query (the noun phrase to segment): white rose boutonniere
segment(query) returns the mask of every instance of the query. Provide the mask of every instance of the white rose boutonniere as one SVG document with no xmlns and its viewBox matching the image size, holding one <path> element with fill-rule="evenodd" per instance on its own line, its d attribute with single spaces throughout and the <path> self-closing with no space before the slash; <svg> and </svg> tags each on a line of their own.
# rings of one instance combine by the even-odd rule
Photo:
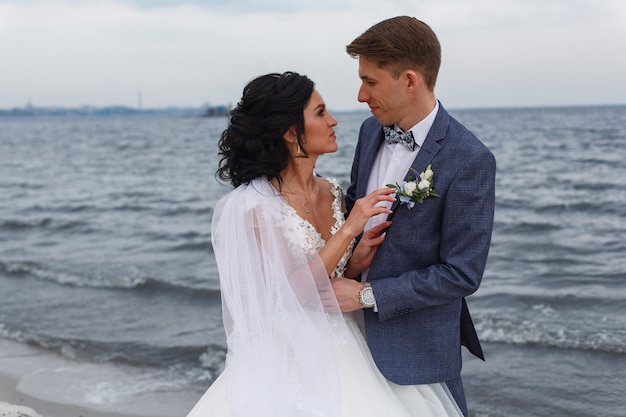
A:
<svg viewBox="0 0 626 417">
<path fill-rule="evenodd" d="M 413 208 L 415 202 L 422 203 L 426 197 L 441 197 L 434 191 L 433 181 L 434 173 L 430 164 L 425 171 L 414 178 L 410 176 L 408 181 L 403 181 L 402 184 L 386 184 L 388 188 L 394 189 L 396 194 L 400 200 L 401 204 L 406 203 L 409 209 Z"/>
</svg>

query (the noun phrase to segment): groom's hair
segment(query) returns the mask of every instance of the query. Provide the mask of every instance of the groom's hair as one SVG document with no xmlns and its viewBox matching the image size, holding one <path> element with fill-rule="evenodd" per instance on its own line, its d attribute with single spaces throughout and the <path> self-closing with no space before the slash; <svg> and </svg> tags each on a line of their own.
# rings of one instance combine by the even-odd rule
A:
<svg viewBox="0 0 626 417">
<path fill-rule="evenodd" d="M 432 91 L 434 89 L 441 61 L 441 46 L 434 31 L 425 23 L 413 17 L 405 16 L 397 16 L 377 23 L 351 42 L 346 48 L 347 53 L 354 58 L 363 57 L 376 63 L 379 67 L 388 71 L 397 80 L 405 69 L 417 70 L 423 77 L 428 88 Z"/>
</svg>

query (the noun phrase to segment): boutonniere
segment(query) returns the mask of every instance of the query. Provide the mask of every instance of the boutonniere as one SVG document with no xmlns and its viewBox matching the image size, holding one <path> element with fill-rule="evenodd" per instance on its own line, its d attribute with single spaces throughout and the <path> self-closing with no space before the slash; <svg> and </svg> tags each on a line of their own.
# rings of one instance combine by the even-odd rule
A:
<svg viewBox="0 0 626 417">
<path fill-rule="evenodd" d="M 426 197 L 441 197 L 434 191 L 433 181 L 434 173 L 430 164 L 429 164 L 425 171 L 415 177 L 409 177 L 407 181 L 403 181 L 402 184 L 386 184 L 388 188 L 394 189 L 396 194 L 400 200 L 401 204 L 406 203 L 409 209 L 413 208 L 415 202 L 422 203 Z M 411 169 L 414 173 L 418 171 Z"/>
</svg>

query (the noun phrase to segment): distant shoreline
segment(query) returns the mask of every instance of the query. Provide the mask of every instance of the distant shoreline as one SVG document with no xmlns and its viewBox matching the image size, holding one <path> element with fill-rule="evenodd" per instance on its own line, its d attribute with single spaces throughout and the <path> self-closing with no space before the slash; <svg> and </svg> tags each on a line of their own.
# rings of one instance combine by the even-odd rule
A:
<svg viewBox="0 0 626 417">
<path fill-rule="evenodd" d="M 86 106 L 74 108 L 56 107 L 38 107 L 29 106 L 25 107 L 8 109 L 0 109 L 0 117 L 23 117 L 46 116 L 116 116 L 157 115 L 191 116 L 204 117 L 224 117 L 229 115 L 229 108 L 225 106 L 181 107 L 170 107 L 159 109 L 140 109 L 124 106 L 110 106 L 100 107 Z"/>
<path fill-rule="evenodd" d="M 206 117 L 228 117 L 230 113 L 230 108 L 226 106 L 181 107 L 171 106 L 163 108 L 141 109 L 121 105 L 119 106 L 105 106 L 99 107 L 93 106 L 71 107 L 39 107 L 29 106 L 6 109 L 0 109 L 0 117 L 75 116 L 144 116 L 148 115 L 161 116 Z M 502 111 L 527 109 L 527 110 L 587 108 L 613 108 L 626 107 L 626 103 L 622 104 L 596 104 L 548 105 L 526 106 L 480 107 L 449 107 L 448 111 L 487 111 L 502 110 Z M 328 109 L 333 113 L 365 113 L 370 114 L 366 106 L 362 109 L 342 110 Z"/>
</svg>

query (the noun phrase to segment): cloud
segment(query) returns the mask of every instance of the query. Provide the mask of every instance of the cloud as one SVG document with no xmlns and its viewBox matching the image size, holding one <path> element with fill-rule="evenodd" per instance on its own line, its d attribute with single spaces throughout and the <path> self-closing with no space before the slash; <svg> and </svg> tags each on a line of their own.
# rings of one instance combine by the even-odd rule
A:
<svg viewBox="0 0 626 417">
<path fill-rule="evenodd" d="M 23 105 L 30 99 L 36 105 L 135 105 L 138 90 L 142 91 L 144 107 L 162 107 L 170 105 L 198 106 L 204 103 L 219 104 L 236 103 L 246 82 L 264 72 L 294 70 L 313 77 L 331 109 L 365 108 L 355 101 L 358 87 L 357 62 L 345 54 L 345 45 L 369 26 L 386 17 L 402 14 L 414 15 L 431 24 L 443 44 L 443 64 L 436 92 L 448 107 L 468 107 L 516 105 L 625 103 L 626 90 L 620 76 L 626 69 L 626 5 L 621 0 L 540 2 L 532 0 L 411 1 L 399 0 L 384 2 L 366 0 L 299 2 L 280 0 L 213 1 L 133 0 L 0 1 L 0 50 L 4 51 L 0 71 L 0 108 Z"/>
<path fill-rule="evenodd" d="M 292 70 L 322 74 L 332 80 L 334 63 L 341 59 L 345 63 L 350 61 L 341 48 L 350 40 L 345 25 L 328 25 L 326 13 L 260 13 L 246 12 L 235 14 L 189 4 L 166 8 L 139 9 L 131 4 L 108 2 L 33 2 L 27 7 L 15 4 L 2 5 L 2 15 L 9 16 L 0 33 L 0 41 L 7 53 L 3 59 L 3 79 L 13 80 L 8 89 L 24 91 L 18 102 L 26 102 L 26 96 L 49 105 L 55 103 L 96 104 L 133 102 L 137 89 L 142 89 L 146 106 L 164 106 L 170 104 L 192 105 L 210 101 L 215 103 L 236 100 L 244 83 L 257 74 L 264 72 Z M 332 15 L 335 22 L 348 19 L 349 15 Z"/>
</svg>

